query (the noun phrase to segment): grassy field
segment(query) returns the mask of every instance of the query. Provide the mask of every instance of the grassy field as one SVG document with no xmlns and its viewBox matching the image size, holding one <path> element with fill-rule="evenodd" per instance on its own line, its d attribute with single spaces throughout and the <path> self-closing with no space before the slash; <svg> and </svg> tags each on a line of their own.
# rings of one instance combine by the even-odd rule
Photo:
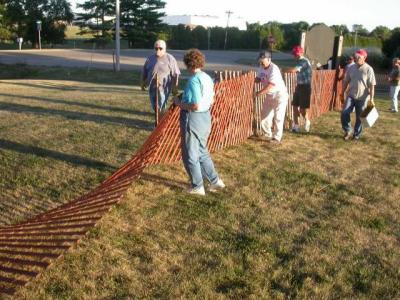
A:
<svg viewBox="0 0 400 300">
<path fill-rule="evenodd" d="M 296 135 L 285 131 L 283 143 L 277 146 L 252 138 L 242 145 L 212 155 L 218 170 L 227 185 L 226 191 L 204 197 L 189 196 L 183 192 L 187 185 L 187 178 L 181 164 L 151 167 L 129 190 L 125 201 L 107 214 L 85 240 L 45 272 L 32 284 L 20 291 L 18 299 L 141 299 L 146 298 L 181 299 L 285 299 L 289 298 L 312 299 L 399 299 L 400 267 L 400 143 L 400 116 L 387 112 L 388 101 L 378 100 L 377 105 L 381 115 L 375 128 L 366 129 L 361 141 L 342 141 L 338 113 L 332 112 L 313 122 L 312 133 Z M 90 77 L 84 81 L 39 79 L 15 79 L 1 80 L 0 107 L 0 166 L 2 203 L 0 220 L 4 223 L 12 222 L 71 199 L 94 186 L 130 157 L 148 135 L 151 122 L 146 95 L 124 81 L 106 85 L 102 80 L 108 76 L 103 74 L 100 81 Z M 38 71 L 35 78 L 44 77 L 40 73 L 49 71 Z"/>
<path fill-rule="evenodd" d="M 65 38 L 68 39 L 90 39 L 94 37 L 94 35 L 89 33 L 87 33 L 89 30 L 89 28 L 83 28 L 83 32 L 85 32 L 86 33 L 81 34 L 82 31 L 80 27 L 72 25 L 73 26 L 67 26 L 67 28 L 65 32 Z"/>
<path fill-rule="evenodd" d="M 0 224 L 15 222 L 43 211 L 70 200 L 89 190 L 103 180 L 130 157 L 152 130 L 153 121 L 146 94 L 137 88 L 138 74 L 123 72 L 117 75 L 110 71 L 106 71 L 79 69 L 36 68 L 25 66 L 14 67 L 8 66 L 0 70 L 0 172 L 1 176 L 0 191 L 2 198 L 0 205 Z"/>
</svg>

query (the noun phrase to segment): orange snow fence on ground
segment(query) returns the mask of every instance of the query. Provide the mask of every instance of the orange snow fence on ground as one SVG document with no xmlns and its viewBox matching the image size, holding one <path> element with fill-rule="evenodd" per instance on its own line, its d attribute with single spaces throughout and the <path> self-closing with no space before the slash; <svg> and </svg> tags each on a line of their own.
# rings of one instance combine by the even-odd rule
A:
<svg viewBox="0 0 400 300">
<path fill-rule="evenodd" d="M 34 278 L 87 234 L 89 230 L 95 226 L 101 217 L 105 214 L 116 204 L 122 200 L 127 190 L 141 174 L 146 167 L 150 165 L 178 162 L 181 158 L 180 145 L 179 111 L 177 107 L 171 106 L 167 114 L 161 119 L 160 123 L 133 157 L 100 185 L 84 195 L 68 203 L 34 217 L 18 224 L 0 227 L 0 297 L 4 295 L 13 295 L 19 287 L 23 286 Z M 227 80 L 221 76 L 215 86 L 215 102 L 211 109 L 212 117 L 212 130 L 208 142 L 209 150 L 213 152 L 227 147 L 241 144 L 249 137 L 259 130 L 261 99 L 254 99 L 255 86 L 254 81 L 255 74 L 250 72 L 246 74 L 236 73 Z M 315 118 L 339 105 L 335 95 L 335 71 L 314 71 L 312 86 L 311 116 Z M 295 86 L 295 78 L 293 74 L 283 74 L 291 96 Z M 288 120 L 291 120 L 291 108 L 288 112 Z"/>
</svg>

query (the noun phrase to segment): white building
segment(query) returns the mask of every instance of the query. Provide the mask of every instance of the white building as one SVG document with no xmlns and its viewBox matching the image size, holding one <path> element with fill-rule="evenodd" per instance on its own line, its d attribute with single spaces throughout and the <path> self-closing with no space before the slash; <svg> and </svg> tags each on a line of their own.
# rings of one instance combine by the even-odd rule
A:
<svg viewBox="0 0 400 300">
<path fill-rule="evenodd" d="M 168 15 L 162 18 L 162 20 L 165 23 L 169 25 L 177 25 L 182 24 L 194 28 L 197 26 L 202 26 L 206 28 L 211 27 L 216 27 L 216 26 L 225 28 L 227 24 L 227 18 L 221 18 L 216 16 L 204 15 Z M 242 30 L 246 30 L 246 22 L 241 18 L 235 17 L 232 15 L 229 20 L 229 27 L 236 27 Z"/>
</svg>

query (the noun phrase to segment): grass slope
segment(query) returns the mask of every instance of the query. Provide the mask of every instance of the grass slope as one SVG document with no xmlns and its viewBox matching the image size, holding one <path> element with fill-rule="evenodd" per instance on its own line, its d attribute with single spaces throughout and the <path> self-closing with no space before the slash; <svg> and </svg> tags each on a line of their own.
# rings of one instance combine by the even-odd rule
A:
<svg viewBox="0 0 400 300">
<path fill-rule="evenodd" d="M 132 156 L 152 130 L 153 118 L 149 108 L 147 95 L 132 85 L 105 84 L 105 79 L 113 80 L 110 73 L 97 71 L 93 76 L 86 75 L 88 82 L 81 82 L 66 80 L 36 79 L 0 79 L 0 194 L 2 198 L 0 205 L 0 224 L 14 223 L 69 201 L 89 191 L 96 186 Z M 73 73 L 79 78 L 79 70 L 51 69 L 34 69 L 33 76 L 58 79 Z M 134 81 L 132 74 L 130 79 Z"/>
</svg>

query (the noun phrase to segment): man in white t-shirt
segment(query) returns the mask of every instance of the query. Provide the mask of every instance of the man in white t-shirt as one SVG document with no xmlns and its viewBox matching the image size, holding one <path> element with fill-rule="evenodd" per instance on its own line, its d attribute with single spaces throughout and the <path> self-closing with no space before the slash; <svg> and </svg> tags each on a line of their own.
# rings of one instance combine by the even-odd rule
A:
<svg viewBox="0 0 400 300">
<path fill-rule="evenodd" d="M 257 94 L 257 96 L 266 95 L 261 115 L 262 120 L 261 125 L 263 131 L 266 137 L 271 139 L 271 142 L 278 143 L 282 140 L 284 121 L 288 99 L 288 94 L 287 89 L 283 80 L 281 72 L 278 66 L 271 62 L 271 53 L 267 51 L 264 51 L 259 54 L 259 62 L 260 66 L 256 78 L 256 83 L 262 83 L 262 89 Z M 272 125 L 274 125 L 274 130 L 272 133 Z"/>
</svg>

